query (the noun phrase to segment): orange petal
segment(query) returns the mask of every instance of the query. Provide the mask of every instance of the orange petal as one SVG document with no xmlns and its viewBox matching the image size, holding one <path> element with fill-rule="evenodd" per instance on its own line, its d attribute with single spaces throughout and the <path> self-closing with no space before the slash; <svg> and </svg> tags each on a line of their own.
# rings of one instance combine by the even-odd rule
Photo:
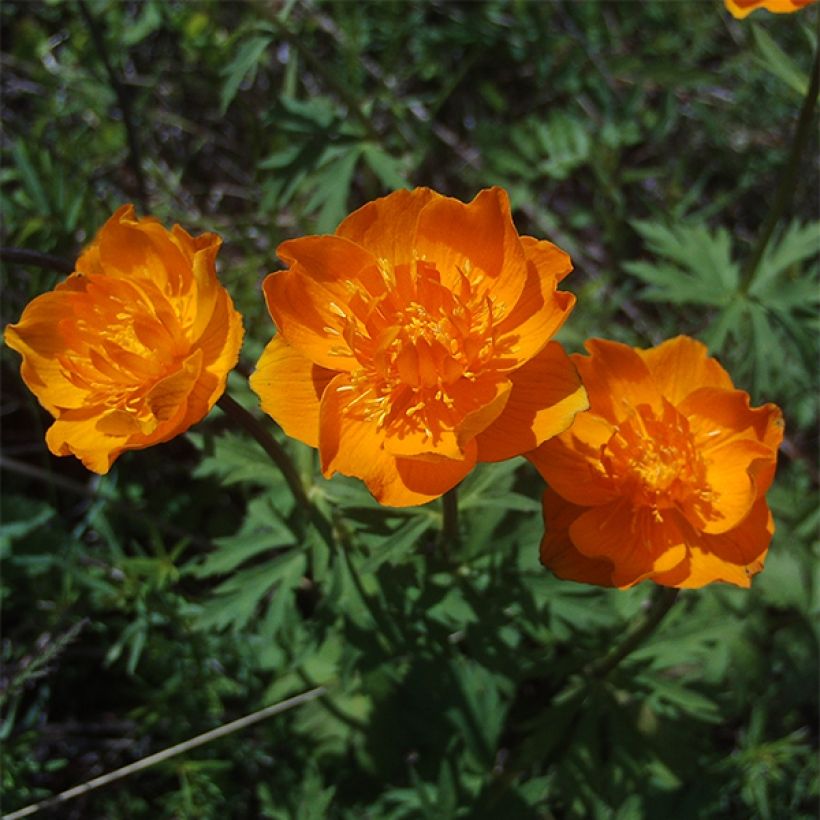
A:
<svg viewBox="0 0 820 820">
<path fill-rule="evenodd" d="M 288 344 L 282 337 L 277 335 L 267 345 L 250 378 L 250 387 L 259 398 L 262 409 L 278 423 L 287 434 L 313 447 L 317 447 L 319 443 L 319 408 L 322 394 L 335 373 L 316 365 Z"/>
<path fill-rule="evenodd" d="M 688 336 L 678 336 L 650 349 L 636 351 L 646 364 L 661 393 L 675 406 L 695 389 L 703 387 L 711 387 L 733 390 L 734 386 L 728 374 L 716 359 L 709 357 L 706 346 Z"/>
<path fill-rule="evenodd" d="M 368 269 L 375 270 L 376 260 L 371 254 L 348 240 L 334 236 L 308 236 L 280 244 L 277 252 L 283 260 L 291 265 L 291 269 L 270 274 L 264 281 L 263 287 L 269 312 L 285 340 L 317 364 L 329 369 L 350 371 L 357 363 L 340 333 L 345 324 L 344 315 L 352 316 L 348 305 L 351 295 L 350 285 L 365 277 Z"/>
<path fill-rule="evenodd" d="M 613 586 L 612 579 L 613 563 L 606 558 L 591 558 L 579 552 L 572 543 L 569 536 L 569 529 L 572 524 L 587 508 L 574 505 L 562 498 L 548 487 L 543 498 L 543 508 L 545 524 L 545 533 L 540 546 L 540 559 L 558 578 L 609 587 Z"/>
<path fill-rule="evenodd" d="M 712 496 L 709 502 L 710 514 L 704 516 L 705 520 L 699 522 L 699 529 L 707 533 L 724 533 L 738 526 L 747 515 L 759 495 L 754 478 L 757 471 L 771 465 L 773 458 L 771 449 L 751 439 L 738 439 L 706 451 L 706 480 Z"/>
<path fill-rule="evenodd" d="M 345 413 L 347 393 L 339 393 L 338 388 L 347 386 L 350 382 L 346 374 L 339 374 L 329 383 L 321 399 L 319 445 L 323 473 L 327 478 L 337 472 L 362 479 L 379 503 L 392 506 L 408 506 L 424 503 L 438 497 L 459 482 L 475 464 L 475 446 L 467 448 L 465 459 L 461 461 L 442 459 L 423 461 L 419 459 L 397 458 L 384 450 L 384 433 L 377 428 L 376 421 L 363 421 Z"/>
<path fill-rule="evenodd" d="M 442 197 L 428 188 L 417 188 L 411 191 L 400 190 L 368 203 L 348 216 L 337 228 L 336 235 L 352 241 L 369 251 L 375 258 L 388 260 L 395 266 L 413 262 L 414 240 L 420 211 L 430 202 Z"/>
<path fill-rule="evenodd" d="M 395 456 L 435 456 L 462 461 L 465 457 L 465 451 L 480 430 L 484 429 L 502 412 L 507 401 L 512 385 L 504 375 L 495 373 L 480 374 L 474 381 L 463 378 L 443 389 L 451 403 L 451 407 L 442 413 L 442 417 L 439 424 L 428 418 L 432 436 L 411 419 L 405 427 L 388 423 L 385 433 L 384 449 Z"/>
<path fill-rule="evenodd" d="M 536 356 L 516 371 L 507 374 L 512 382 L 510 397 L 500 416 L 478 436 L 479 461 L 499 461 L 530 451 L 546 440 L 566 430 L 572 423 L 576 415 L 587 408 L 587 397 L 576 370 L 560 344 L 551 342 Z"/>
<path fill-rule="evenodd" d="M 575 354 L 571 358 L 579 371 L 582 381 L 588 392 L 591 411 L 613 422 L 620 421 L 629 415 L 638 405 L 647 404 L 660 414 L 662 410 L 661 395 L 644 362 L 635 349 L 621 343 L 599 339 L 590 339 L 584 344 L 591 355 L 587 357 Z"/>
<path fill-rule="evenodd" d="M 573 269 L 571 258 L 567 253 L 548 240 L 542 240 L 529 236 L 521 236 L 520 240 L 527 258 L 535 267 L 543 279 L 552 278 L 556 284 L 564 279 Z"/>
<path fill-rule="evenodd" d="M 520 366 L 537 354 L 558 330 L 572 311 L 576 301 L 574 295 L 567 292 L 555 290 L 555 280 L 553 275 L 541 275 L 530 262 L 525 284 L 520 298 L 512 311 L 497 325 L 495 334 L 502 358 L 496 365 L 504 370 Z"/>
<path fill-rule="evenodd" d="M 621 501 L 606 505 L 592 508 L 581 514 L 569 527 L 570 538 L 578 551 L 591 558 L 605 558 L 614 564 L 611 578 L 613 585 L 624 588 L 633 585 L 657 572 L 668 572 L 687 558 L 686 542 L 676 514 L 664 514 L 658 521 L 649 509 L 636 509 Z"/>
<path fill-rule="evenodd" d="M 109 471 L 112 463 L 124 450 L 129 439 L 128 435 L 113 435 L 106 433 L 98 428 L 98 421 L 105 412 L 104 408 L 91 407 L 82 411 L 73 411 L 56 420 L 46 432 L 46 443 L 50 451 L 57 456 L 73 455 L 80 459 L 86 468 L 96 473 L 103 475 Z"/>
<path fill-rule="evenodd" d="M 765 501 L 761 498 L 753 507 L 749 514 L 738 527 L 720 535 L 703 535 L 689 545 L 689 557 L 677 568 L 669 572 L 654 575 L 652 579 L 660 584 L 684 588 L 698 588 L 714 582 L 723 582 L 746 588 L 750 586 L 751 577 L 762 569 L 770 541 L 774 531 L 774 523 Z"/>
<path fill-rule="evenodd" d="M 744 18 L 752 12 L 758 9 L 764 9 L 773 13 L 792 13 L 811 4 L 817 0 L 725 0 L 725 6 L 735 18 L 740 19 Z"/>
<path fill-rule="evenodd" d="M 419 256 L 435 265 L 445 286 L 457 291 L 463 271 L 475 288 L 485 289 L 495 302 L 494 315 L 500 320 L 514 308 L 524 288 L 527 272 L 527 260 L 511 216 L 508 196 L 501 188 L 489 188 L 481 191 L 469 204 L 447 197 L 439 197 L 428 203 L 419 214 L 415 245 L 415 249 Z"/>
<path fill-rule="evenodd" d="M 605 420 L 589 412 L 583 412 L 576 416 L 571 428 L 566 432 L 547 441 L 535 450 L 526 455 L 551 487 L 564 498 L 571 502 L 585 506 L 606 504 L 618 498 L 618 490 L 604 474 L 600 465 L 601 449 L 611 437 L 614 428 Z"/>
<path fill-rule="evenodd" d="M 688 418 L 690 430 L 703 447 L 715 447 L 739 437 L 752 437 L 776 451 L 783 439 L 784 426 L 781 410 L 774 403 L 755 408 L 750 407 L 749 395 L 745 391 L 735 390 L 722 390 L 710 387 L 705 387 L 693 391 L 681 402 L 678 409 Z"/>
<path fill-rule="evenodd" d="M 166 422 L 172 419 L 178 413 L 180 408 L 187 405 L 188 398 L 201 372 L 203 356 L 201 350 L 195 350 L 185 361 L 179 370 L 166 377 L 153 386 L 147 396 L 147 404 L 157 420 L 161 422 Z M 201 414 L 198 418 L 190 418 L 189 424 L 193 424 L 201 420 Z"/>
<path fill-rule="evenodd" d="M 88 391 L 79 387 L 65 376 L 59 359 L 67 353 L 66 341 L 61 331 L 61 322 L 72 313 L 71 295 L 65 291 L 57 290 L 38 296 L 27 305 L 18 323 L 7 325 L 4 331 L 4 340 L 7 346 L 22 354 L 21 375 L 26 385 L 37 397 L 40 403 L 53 415 L 57 416 L 61 408 L 79 408 L 87 404 Z M 86 282 L 84 277 L 74 275 L 70 278 L 77 285 Z"/>
<path fill-rule="evenodd" d="M 770 458 L 754 463 L 754 476 L 759 498 L 766 493 L 774 477 L 776 465 L 777 451 L 783 439 L 784 427 L 782 413 L 775 404 L 767 404 L 757 408 L 750 408 L 748 393 L 735 390 L 729 391 L 712 388 L 702 388 L 691 393 L 680 405 L 680 411 L 686 415 L 690 429 L 701 452 L 708 458 L 711 451 L 735 440 L 754 439 L 770 449 Z"/>
</svg>

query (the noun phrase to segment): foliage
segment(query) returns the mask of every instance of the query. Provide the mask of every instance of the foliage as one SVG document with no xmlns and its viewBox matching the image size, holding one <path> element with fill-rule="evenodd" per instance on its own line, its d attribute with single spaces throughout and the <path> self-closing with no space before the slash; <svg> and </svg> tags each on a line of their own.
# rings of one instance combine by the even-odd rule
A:
<svg viewBox="0 0 820 820">
<path fill-rule="evenodd" d="M 71 257 L 123 201 L 189 229 L 223 234 L 219 274 L 245 318 L 244 375 L 272 333 L 258 287 L 282 238 L 329 230 L 351 208 L 400 186 L 424 184 L 466 200 L 488 183 L 510 190 L 519 231 L 549 238 L 571 253 L 576 270 L 564 283 L 579 299 L 561 338 L 571 350 L 593 335 L 646 345 L 681 332 L 698 334 L 757 401 L 779 401 L 786 415 L 787 438 L 771 499 L 778 528 L 765 569 L 748 592 L 717 586 L 685 593 L 656 632 L 606 677 L 587 674 L 650 602 L 651 587 L 612 591 L 557 581 L 538 564 L 543 481 L 524 460 L 482 465 L 459 487 L 460 544 L 444 542 L 441 504 L 382 510 L 356 480 L 321 478 L 312 451 L 269 427 L 291 457 L 337 537 L 335 547 L 294 503 L 285 482 L 254 441 L 230 429 L 219 409 L 185 436 L 146 451 L 126 453 L 103 479 L 44 451 L 44 414 L 19 382 L 15 353 L 3 348 L 2 707 L 0 722 L 4 811 L 11 811 L 318 684 L 328 687 L 324 697 L 70 802 L 59 810 L 64 817 L 471 818 L 811 818 L 817 805 L 817 497 L 816 418 L 817 175 L 806 156 L 785 218 L 749 280 L 744 274 L 783 162 L 810 69 L 812 11 L 732 22 L 718 3 L 401 3 L 287 2 L 279 4 L 85 1 L 106 48 L 104 55 L 78 3 L 6 1 L 0 8 L 3 39 L 2 243 Z M 4 262 L 2 320 L 16 321 L 26 303 L 58 280 L 49 270 Z M 141 158 L 135 168 L 122 108 L 125 93 Z M 244 378 L 234 375 L 230 392 L 255 413 Z"/>
</svg>

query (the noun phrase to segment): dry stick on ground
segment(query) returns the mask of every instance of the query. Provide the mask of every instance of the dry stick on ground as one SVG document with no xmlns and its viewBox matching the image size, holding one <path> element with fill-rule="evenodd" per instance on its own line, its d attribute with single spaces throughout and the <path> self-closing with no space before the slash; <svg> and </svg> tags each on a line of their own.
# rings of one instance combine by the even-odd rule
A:
<svg viewBox="0 0 820 820">
<path fill-rule="evenodd" d="M 47 799 L 2 816 L 2 820 L 15 820 L 30 816 L 40 811 L 53 808 L 65 802 L 179 755 L 245 728 L 268 718 L 315 699 L 326 693 L 326 687 L 320 686 L 250 714 L 151 755 Z"/>
</svg>

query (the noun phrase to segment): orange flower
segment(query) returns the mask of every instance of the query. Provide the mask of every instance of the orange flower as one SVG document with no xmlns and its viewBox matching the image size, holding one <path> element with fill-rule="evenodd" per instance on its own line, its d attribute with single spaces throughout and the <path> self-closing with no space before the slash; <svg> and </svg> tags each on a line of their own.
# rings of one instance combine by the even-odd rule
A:
<svg viewBox="0 0 820 820">
<path fill-rule="evenodd" d="M 555 288 L 571 269 L 570 257 L 551 243 L 517 235 L 506 193 L 496 188 L 481 191 L 469 205 L 423 188 L 399 191 L 365 205 L 342 222 L 333 236 L 310 236 L 282 243 L 276 252 L 291 267 L 267 276 L 263 287 L 278 333 L 266 348 L 250 381 L 264 408 L 291 436 L 319 449 L 323 473 L 328 477 L 337 471 L 363 479 L 375 497 L 384 504 L 403 506 L 429 501 L 456 485 L 478 461 L 498 461 L 526 452 L 569 426 L 575 413 L 586 408 L 586 395 L 563 348 L 549 341 L 574 306 L 574 297 Z"/>
<path fill-rule="evenodd" d="M 210 232 L 194 238 L 176 224 L 169 232 L 153 217 L 138 219 L 131 204 L 117 210 L 77 260 L 74 273 L 48 293 L 39 296 L 27 305 L 19 322 L 5 328 L 5 342 L 24 356 L 20 370 L 24 382 L 56 420 L 46 433 L 46 443 L 54 455 L 76 455 L 88 469 L 104 475 L 122 451 L 142 448 L 171 439 L 204 417 L 224 391 L 227 375 L 237 361 L 243 335 L 241 318 L 215 274 L 215 259 L 222 240 Z"/>
<path fill-rule="evenodd" d="M 770 12 L 777 13 L 792 13 L 815 2 L 817 0 L 724 0 L 726 7 L 735 18 L 742 19 L 752 12 L 758 9 L 765 9 Z"/>
<path fill-rule="evenodd" d="M 761 570 L 774 527 L 764 496 L 773 478 L 783 427 L 781 412 L 773 403 L 751 409 L 747 393 L 735 389 L 728 374 L 700 343 L 682 335 L 647 351 L 600 339 L 586 342 L 591 356 L 572 356 L 589 394 L 590 410 L 577 416 L 571 429 L 539 447 L 529 456 L 550 486 L 544 498 L 546 533 L 541 546 L 541 561 L 560 577 L 605 586 L 627 587 L 647 578 L 669 587 L 699 587 L 717 580 L 748 587 L 751 575 Z"/>
</svg>

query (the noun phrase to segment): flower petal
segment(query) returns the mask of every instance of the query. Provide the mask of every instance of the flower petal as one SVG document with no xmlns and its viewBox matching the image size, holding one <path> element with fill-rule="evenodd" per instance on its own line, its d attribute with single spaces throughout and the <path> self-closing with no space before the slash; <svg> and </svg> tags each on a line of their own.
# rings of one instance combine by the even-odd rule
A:
<svg viewBox="0 0 820 820">
<path fill-rule="evenodd" d="M 413 190 L 399 190 L 368 203 L 345 218 L 335 232 L 337 236 L 345 238 L 368 250 L 375 258 L 388 260 L 395 266 L 412 263 L 414 256 L 414 239 L 420 212 L 428 203 L 443 197 L 430 189 L 421 187 Z"/>
<path fill-rule="evenodd" d="M 611 579 L 614 586 L 623 587 L 631 586 L 656 572 L 667 572 L 685 560 L 687 554 L 685 539 L 676 513 L 667 513 L 657 518 L 647 508 L 634 508 L 622 501 L 606 505 L 594 507 L 581 514 L 569 527 L 570 538 L 577 550 L 588 557 L 608 559 L 614 563 Z"/>
<path fill-rule="evenodd" d="M 601 449 L 609 440 L 613 432 L 612 426 L 604 419 L 588 411 L 576 415 L 571 428 L 566 432 L 545 442 L 526 456 L 553 489 L 568 501 L 584 506 L 607 504 L 618 497 L 618 488 L 606 477 L 600 464 Z"/>
<path fill-rule="evenodd" d="M 728 374 L 715 358 L 710 358 L 706 346 L 690 337 L 678 336 L 650 349 L 635 349 L 646 364 L 656 384 L 665 398 L 675 406 L 681 401 L 694 389 L 702 387 L 712 387 L 732 390 L 734 386 Z"/>
<path fill-rule="evenodd" d="M 532 450 L 543 442 L 567 429 L 577 414 L 588 407 L 587 397 L 576 370 L 560 344 L 552 341 L 536 356 L 516 371 L 507 374 L 512 382 L 510 397 L 500 416 L 478 436 L 479 461 L 500 461 Z"/>
<path fill-rule="evenodd" d="M 317 447 L 319 442 L 319 412 L 321 396 L 336 373 L 315 364 L 277 335 L 266 346 L 250 379 L 250 387 L 259 398 L 262 409 L 278 423 L 286 433 L 312 447 Z"/>
<path fill-rule="evenodd" d="M 638 405 L 647 404 L 660 414 L 662 408 L 661 395 L 644 361 L 633 348 L 621 343 L 600 339 L 590 339 L 584 344 L 591 355 L 587 357 L 575 354 L 571 358 L 579 371 L 582 381 L 588 392 L 591 411 L 615 423 L 628 416 Z"/>
<path fill-rule="evenodd" d="M 585 512 L 586 508 L 568 502 L 548 487 L 543 498 L 543 506 L 545 525 L 545 533 L 540 546 L 540 557 L 542 564 L 547 567 L 558 577 L 563 579 L 609 587 L 613 586 L 612 579 L 613 563 L 605 557 L 591 558 L 579 552 L 572 543 L 569 536 L 569 529 L 575 519 Z"/>
<path fill-rule="evenodd" d="M 486 427 L 504 410 L 512 385 L 503 374 L 486 373 L 478 375 L 473 381 L 463 378 L 441 389 L 450 403 L 450 408 L 442 409 L 440 424 L 434 417 L 426 419 L 432 435 L 410 420 L 406 426 L 399 427 L 394 424 L 388 424 L 385 431 L 384 449 L 396 456 L 438 456 L 459 461 L 465 457 L 465 451 L 477 434 Z"/>
<path fill-rule="evenodd" d="M 751 577 L 762 569 L 767 551 L 774 531 L 774 522 L 765 501 L 762 497 L 753 507 L 749 514 L 738 527 L 719 535 L 704 535 L 689 545 L 689 553 L 686 561 L 671 571 L 654 575 L 652 580 L 664 585 L 685 588 L 699 588 L 714 582 L 723 582 L 746 588 L 750 587 Z"/>
<path fill-rule="evenodd" d="M 376 260 L 370 253 L 348 240 L 334 236 L 309 236 L 282 243 L 276 250 L 291 269 L 272 273 L 264 279 L 263 287 L 269 312 L 286 341 L 317 364 L 330 369 L 350 371 L 356 364 L 356 360 L 339 331 L 341 318 L 345 315 L 352 316 L 349 305 L 352 284 L 365 277 L 368 269 L 376 270 Z"/>
<path fill-rule="evenodd" d="M 339 387 L 345 387 L 350 383 L 347 374 L 340 373 L 329 383 L 321 398 L 319 433 L 319 448 L 323 473 L 327 478 L 338 472 L 362 479 L 379 503 L 392 506 L 408 506 L 424 503 L 440 495 L 458 483 L 475 464 L 475 446 L 468 447 L 463 461 L 439 458 L 429 460 L 397 458 L 384 450 L 384 432 L 379 430 L 375 421 L 365 421 L 346 413 L 345 391 L 339 392 Z"/>
<path fill-rule="evenodd" d="M 706 451 L 706 480 L 710 490 L 709 510 L 698 523 L 701 530 L 706 533 L 724 533 L 738 526 L 747 515 L 758 497 L 758 490 L 755 480 L 756 473 L 773 467 L 774 454 L 769 447 L 751 439 L 738 439 Z"/>
<path fill-rule="evenodd" d="M 527 273 L 527 260 L 519 237 L 513 223 L 507 194 L 499 187 L 482 190 L 468 205 L 448 197 L 439 197 L 428 203 L 419 214 L 415 243 L 415 250 L 421 258 L 435 264 L 446 287 L 457 290 L 460 284 L 462 271 L 467 276 L 474 288 L 486 289 L 494 301 L 494 316 L 500 320 L 516 305 L 524 287 Z"/>
</svg>

